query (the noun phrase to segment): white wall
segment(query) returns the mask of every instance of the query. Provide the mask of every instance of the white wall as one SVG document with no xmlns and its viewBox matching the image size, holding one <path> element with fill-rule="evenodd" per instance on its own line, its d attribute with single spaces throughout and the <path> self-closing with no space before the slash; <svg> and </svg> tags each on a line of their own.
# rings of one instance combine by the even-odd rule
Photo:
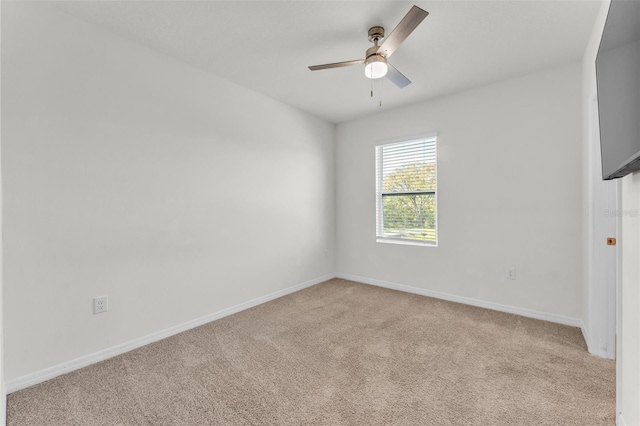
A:
<svg viewBox="0 0 640 426">
<path fill-rule="evenodd" d="M 530 75 L 339 125 L 337 133 L 337 271 L 341 273 L 569 317 L 579 322 L 582 312 L 581 294 L 583 277 L 581 248 L 582 162 L 580 100 L 580 68 L 577 64 Z M 374 147 L 377 141 L 430 131 L 439 131 L 438 151 L 439 248 L 375 243 L 375 222 Z M 506 267 L 517 268 L 516 281 L 505 279 Z"/>
<path fill-rule="evenodd" d="M 258 94 L 107 33 L 36 3 L 3 3 L 2 20 L 2 138 L 5 197 L 5 367 L 8 380 L 134 339 L 334 272 L 334 126 Z M 109 312 L 92 315 L 92 297 L 109 295 Z"/>
</svg>

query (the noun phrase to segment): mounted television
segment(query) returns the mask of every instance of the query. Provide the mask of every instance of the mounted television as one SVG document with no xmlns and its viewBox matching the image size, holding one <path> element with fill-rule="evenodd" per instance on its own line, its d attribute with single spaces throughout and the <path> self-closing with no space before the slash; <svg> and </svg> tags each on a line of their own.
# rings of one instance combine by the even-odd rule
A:
<svg viewBox="0 0 640 426">
<path fill-rule="evenodd" d="M 596 75 L 603 179 L 608 180 L 622 177 L 640 169 L 640 1 L 626 0 L 612 0 L 608 13 L 596 60 Z"/>
</svg>

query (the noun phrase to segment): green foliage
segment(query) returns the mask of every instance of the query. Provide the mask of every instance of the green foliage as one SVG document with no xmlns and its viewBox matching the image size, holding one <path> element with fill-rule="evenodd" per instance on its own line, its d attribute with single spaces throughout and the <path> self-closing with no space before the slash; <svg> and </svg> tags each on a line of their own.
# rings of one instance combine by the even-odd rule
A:
<svg viewBox="0 0 640 426">
<path fill-rule="evenodd" d="M 387 193 L 383 195 L 383 221 L 385 234 L 392 234 L 397 237 L 424 240 L 435 240 L 435 195 L 431 193 L 390 195 L 388 193 L 430 191 L 436 189 L 436 172 L 434 163 L 411 163 L 399 167 L 384 177 L 383 186 L 383 192 Z"/>
<path fill-rule="evenodd" d="M 402 192 L 426 190 L 436 190 L 436 172 L 434 163 L 425 163 L 417 162 L 403 165 L 397 168 L 392 172 L 387 174 L 384 178 L 383 187 L 383 191 L 388 192 Z"/>
</svg>

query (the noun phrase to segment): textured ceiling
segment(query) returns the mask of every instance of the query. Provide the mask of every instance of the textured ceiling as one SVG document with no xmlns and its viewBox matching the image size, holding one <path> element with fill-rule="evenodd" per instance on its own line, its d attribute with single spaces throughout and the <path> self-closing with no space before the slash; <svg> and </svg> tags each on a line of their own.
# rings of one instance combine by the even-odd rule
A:
<svg viewBox="0 0 640 426">
<path fill-rule="evenodd" d="M 383 78 L 381 91 L 383 110 L 393 108 L 563 64 L 580 61 L 600 5 L 599 1 L 477 1 L 255 1 L 251 2 L 237 1 L 103 1 L 53 2 L 55 7 L 106 29 L 122 37 L 144 45 L 246 87 L 333 122 L 341 122 L 379 111 L 378 96 L 370 98 L 370 80 L 365 79 L 362 66 L 310 72 L 306 66 L 363 58 L 365 50 L 372 45 L 367 39 L 367 28 L 376 25 L 385 26 L 388 35 L 414 3 L 431 13 L 394 54 L 390 61 L 414 83 L 401 90 Z"/>
</svg>

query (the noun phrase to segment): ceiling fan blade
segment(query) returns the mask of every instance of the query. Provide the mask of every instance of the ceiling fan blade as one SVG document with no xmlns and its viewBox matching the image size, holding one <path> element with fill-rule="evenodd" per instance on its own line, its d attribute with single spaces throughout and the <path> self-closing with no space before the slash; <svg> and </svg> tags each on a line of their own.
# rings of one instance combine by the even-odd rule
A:
<svg viewBox="0 0 640 426">
<path fill-rule="evenodd" d="M 404 88 L 412 82 L 399 71 L 395 67 L 389 63 L 387 63 L 388 69 L 386 76 L 389 80 L 391 80 L 394 84 L 400 88 Z"/>
<path fill-rule="evenodd" d="M 399 46 L 415 29 L 427 16 L 429 13 L 414 5 L 390 34 L 384 41 L 378 50 L 377 53 L 389 58 Z"/>
<path fill-rule="evenodd" d="M 357 60 L 349 61 L 334 63 L 319 65 L 311 66 L 307 67 L 312 71 L 328 69 L 335 68 L 344 67 L 362 64 L 364 63 L 364 59 L 360 59 L 362 60 Z"/>
</svg>

